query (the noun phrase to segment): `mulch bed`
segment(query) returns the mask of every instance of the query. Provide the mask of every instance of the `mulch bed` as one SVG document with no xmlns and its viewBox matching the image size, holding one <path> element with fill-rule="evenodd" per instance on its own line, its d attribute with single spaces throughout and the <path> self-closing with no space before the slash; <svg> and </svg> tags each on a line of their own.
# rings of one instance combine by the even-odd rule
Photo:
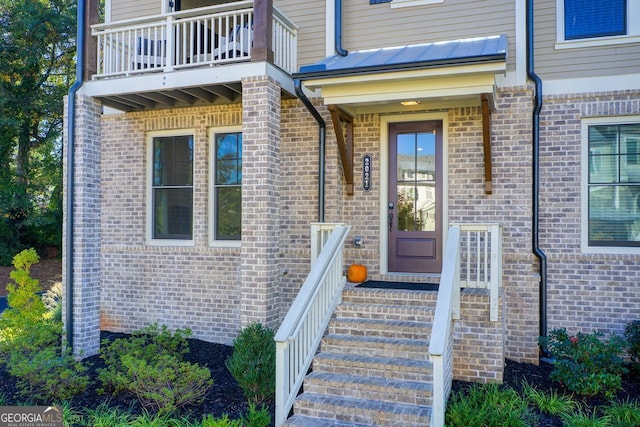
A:
<svg viewBox="0 0 640 427">
<path fill-rule="evenodd" d="M 60 259 L 44 259 L 31 267 L 31 276 L 39 280 L 41 287 L 45 290 L 49 289 L 53 283 L 62 281 L 62 265 Z M 0 297 L 7 295 L 6 286 L 11 280 L 9 276 L 14 267 L 0 267 Z"/>
</svg>

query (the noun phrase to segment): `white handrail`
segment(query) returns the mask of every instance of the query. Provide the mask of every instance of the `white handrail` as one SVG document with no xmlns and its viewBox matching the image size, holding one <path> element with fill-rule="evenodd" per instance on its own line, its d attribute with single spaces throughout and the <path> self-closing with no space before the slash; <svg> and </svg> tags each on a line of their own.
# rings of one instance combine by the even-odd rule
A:
<svg viewBox="0 0 640 427">
<path fill-rule="evenodd" d="M 453 377 L 453 319 L 459 318 L 460 284 L 459 263 L 460 251 L 460 226 L 451 226 L 449 231 L 445 248 L 442 271 L 429 347 L 429 354 L 433 369 L 433 399 L 432 404 L 431 427 L 443 427 L 446 404 L 451 388 Z"/>
<path fill-rule="evenodd" d="M 287 417 L 321 340 L 335 309 L 341 300 L 342 290 L 346 281 L 343 271 L 344 266 L 343 253 L 344 243 L 351 226 L 336 224 L 312 267 L 309 274 L 275 336 L 276 346 L 276 406 L 275 423 L 276 427 L 281 427 Z M 314 235 L 318 229 L 314 227 Z"/>
</svg>

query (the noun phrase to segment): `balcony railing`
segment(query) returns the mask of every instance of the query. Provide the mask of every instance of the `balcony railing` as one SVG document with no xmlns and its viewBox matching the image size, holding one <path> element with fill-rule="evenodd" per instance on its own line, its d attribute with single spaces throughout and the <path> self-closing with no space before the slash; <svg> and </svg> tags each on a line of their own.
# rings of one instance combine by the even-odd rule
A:
<svg viewBox="0 0 640 427">
<path fill-rule="evenodd" d="M 97 38 L 97 72 L 93 79 L 117 77 L 153 72 L 169 72 L 181 69 L 250 61 L 254 36 L 253 23 L 253 1 L 242 1 L 228 4 L 192 9 L 184 11 L 104 24 L 99 24 L 92 27 L 92 35 Z M 296 70 L 297 28 L 286 16 L 274 8 L 273 15 L 272 45 L 275 65 L 290 73 Z"/>
</svg>

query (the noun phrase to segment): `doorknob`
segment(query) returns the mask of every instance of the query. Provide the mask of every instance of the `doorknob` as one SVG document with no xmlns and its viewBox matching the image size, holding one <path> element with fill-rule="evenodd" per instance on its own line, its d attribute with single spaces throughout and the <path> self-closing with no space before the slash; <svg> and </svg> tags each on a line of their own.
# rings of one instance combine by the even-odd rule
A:
<svg viewBox="0 0 640 427">
<path fill-rule="evenodd" d="M 389 210 L 393 210 L 395 206 L 393 202 L 389 202 L 388 205 Z"/>
</svg>

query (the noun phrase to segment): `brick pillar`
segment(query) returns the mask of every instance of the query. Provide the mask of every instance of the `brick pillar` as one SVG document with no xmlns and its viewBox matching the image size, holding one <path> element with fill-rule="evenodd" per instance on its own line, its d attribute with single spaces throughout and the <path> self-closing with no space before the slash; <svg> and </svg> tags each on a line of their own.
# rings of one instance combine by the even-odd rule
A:
<svg viewBox="0 0 640 427">
<path fill-rule="evenodd" d="M 101 193 L 100 179 L 101 167 L 101 104 L 88 97 L 77 95 L 75 118 L 74 171 L 73 246 L 73 352 L 75 356 L 88 357 L 98 353 L 100 341 L 100 291 Z M 71 189 L 67 181 L 68 127 L 68 117 L 65 116 L 64 137 L 64 156 L 63 165 L 65 208 L 64 217 L 65 225 L 68 213 L 66 209 L 66 198 Z M 66 245 L 63 243 L 63 301 L 67 301 L 67 273 L 66 262 L 68 255 Z M 64 302 L 63 319 L 66 319 L 66 302 Z M 68 111 L 67 104 L 69 99 L 65 98 L 65 115 Z M 68 238 L 65 226 L 63 242 Z"/>
<path fill-rule="evenodd" d="M 240 282 L 241 289 L 240 306 L 241 313 L 240 318 L 243 327 L 252 322 L 259 322 L 268 326 L 275 326 L 279 318 L 277 301 L 279 294 L 279 220 L 281 208 L 279 191 L 280 169 L 279 159 L 280 143 L 280 88 L 275 81 L 265 76 L 257 76 L 243 80 L 243 140 L 242 193 L 242 238 Z"/>
</svg>

